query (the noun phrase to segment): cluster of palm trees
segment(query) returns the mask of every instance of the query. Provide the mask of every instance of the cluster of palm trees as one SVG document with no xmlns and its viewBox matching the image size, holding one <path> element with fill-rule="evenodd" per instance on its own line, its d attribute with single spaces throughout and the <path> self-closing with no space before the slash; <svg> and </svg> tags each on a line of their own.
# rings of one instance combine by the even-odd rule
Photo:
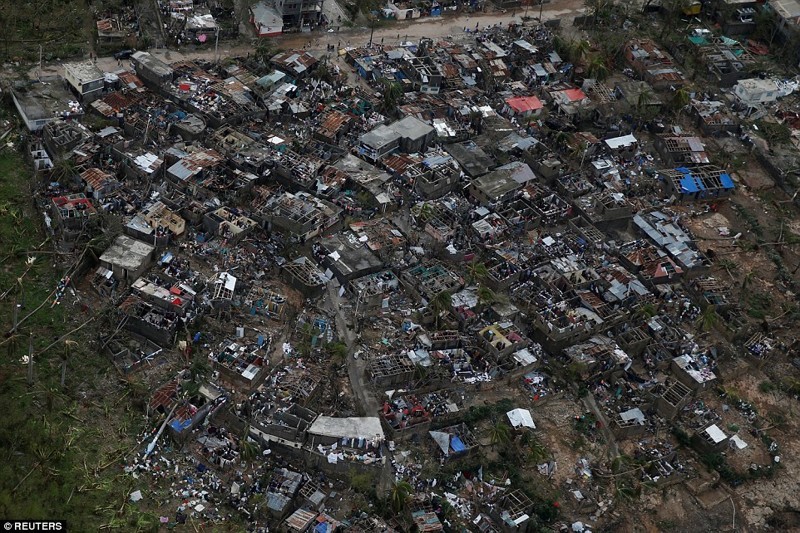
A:
<svg viewBox="0 0 800 533">
<path fill-rule="evenodd" d="M 559 46 L 569 59 L 578 66 L 585 68 L 588 77 L 601 81 L 607 78 L 611 72 L 611 66 L 610 62 L 613 61 L 613 57 L 606 57 L 600 52 L 593 52 L 590 42 L 584 39 L 580 39 L 566 43 L 562 41 Z"/>
<path fill-rule="evenodd" d="M 380 109 L 383 114 L 389 116 L 398 116 L 398 106 L 402 101 L 403 95 L 404 93 L 402 85 L 395 81 L 384 78 L 382 81 L 383 87 L 382 91 L 383 95 L 383 99 L 380 105 Z"/>
<path fill-rule="evenodd" d="M 507 301 L 504 295 L 497 293 L 484 284 L 489 274 L 488 268 L 485 263 L 475 260 L 469 263 L 465 285 L 468 287 L 474 284 L 476 285 L 476 293 L 479 309 L 483 309 L 496 303 L 502 303 Z M 452 292 L 444 290 L 436 294 L 429 302 L 427 308 L 433 317 L 435 329 L 439 329 L 442 323 L 442 318 L 448 314 L 452 309 Z"/>
<path fill-rule="evenodd" d="M 513 434 L 510 426 L 500 419 L 489 427 L 488 432 L 489 442 L 492 449 L 496 449 L 497 447 L 504 448 L 513 452 L 524 462 L 535 464 L 547 459 L 550 457 L 550 452 L 541 440 L 531 432 L 527 431 L 518 436 Z"/>
<path fill-rule="evenodd" d="M 615 64 L 616 56 L 619 51 L 614 52 L 616 45 L 615 39 L 596 50 L 592 46 L 588 40 L 582 39 L 570 41 L 566 41 L 556 38 L 556 48 L 578 67 L 585 69 L 586 77 L 602 82 L 611 74 Z M 666 103 L 670 111 L 676 115 L 690 103 L 690 92 L 684 87 L 679 87 L 672 91 L 672 96 Z M 657 99 L 651 90 L 644 90 L 639 94 L 636 106 L 636 111 L 641 114 Z"/>
</svg>

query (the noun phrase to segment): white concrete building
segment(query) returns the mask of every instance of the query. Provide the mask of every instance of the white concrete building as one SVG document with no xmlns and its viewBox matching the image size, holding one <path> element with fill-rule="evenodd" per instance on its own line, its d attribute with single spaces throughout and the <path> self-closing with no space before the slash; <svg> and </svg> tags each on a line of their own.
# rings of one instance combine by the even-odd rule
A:
<svg viewBox="0 0 800 533">
<path fill-rule="evenodd" d="M 104 87 L 105 75 L 95 64 L 90 61 L 70 63 L 64 63 L 64 77 L 80 100 L 93 100 L 101 94 Z"/>
<path fill-rule="evenodd" d="M 782 80 L 768 79 L 752 78 L 748 79 L 739 80 L 734 87 L 734 93 L 741 104 L 750 107 L 755 107 L 773 102 L 780 98 L 788 95 L 795 91 L 798 87 L 798 82 L 794 80 L 780 81 Z"/>
</svg>

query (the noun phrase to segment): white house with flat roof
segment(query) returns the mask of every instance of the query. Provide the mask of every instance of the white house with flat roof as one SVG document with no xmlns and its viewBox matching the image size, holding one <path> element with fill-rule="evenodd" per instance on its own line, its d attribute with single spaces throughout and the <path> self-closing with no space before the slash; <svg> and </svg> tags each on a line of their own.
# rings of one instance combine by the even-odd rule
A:
<svg viewBox="0 0 800 533">
<path fill-rule="evenodd" d="M 735 86 L 733 91 L 739 102 L 748 107 L 756 107 L 760 105 L 772 103 L 783 97 L 787 96 L 799 88 L 797 80 L 789 80 L 785 81 L 781 80 L 753 78 L 748 79 L 739 80 Z"/>
<path fill-rule="evenodd" d="M 64 77 L 73 91 L 81 101 L 92 101 L 101 95 L 104 87 L 105 75 L 92 61 L 84 61 L 83 62 L 67 63 L 63 64 L 64 70 Z"/>
</svg>

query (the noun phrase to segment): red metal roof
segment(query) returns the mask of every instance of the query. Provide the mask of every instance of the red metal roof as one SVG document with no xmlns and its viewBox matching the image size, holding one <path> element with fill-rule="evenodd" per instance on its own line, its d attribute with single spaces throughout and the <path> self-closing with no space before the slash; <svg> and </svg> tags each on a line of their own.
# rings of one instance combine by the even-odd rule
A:
<svg viewBox="0 0 800 533">
<path fill-rule="evenodd" d="M 516 113 L 525 113 L 542 109 L 544 104 L 535 96 L 521 96 L 519 97 L 513 97 L 506 99 L 506 104 Z"/>
<path fill-rule="evenodd" d="M 159 407 L 164 407 L 165 409 L 170 408 L 176 397 L 178 389 L 178 379 L 169 382 L 155 392 L 150 401 L 150 407 L 156 409 Z"/>
<path fill-rule="evenodd" d="M 568 89 L 563 92 L 570 102 L 585 100 L 587 98 L 586 94 L 579 88 L 574 88 L 572 89 Z"/>
<path fill-rule="evenodd" d="M 81 174 L 81 178 L 95 190 L 100 190 L 109 181 L 114 180 L 114 177 L 98 168 L 93 167 L 87 169 Z"/>
</svg>

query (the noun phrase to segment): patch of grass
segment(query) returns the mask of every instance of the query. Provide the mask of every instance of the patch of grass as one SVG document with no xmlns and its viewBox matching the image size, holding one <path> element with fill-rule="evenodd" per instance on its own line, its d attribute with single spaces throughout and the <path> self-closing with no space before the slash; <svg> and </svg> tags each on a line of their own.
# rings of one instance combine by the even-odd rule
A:
<svg viewBox="0 0 800 533">
<path fill-rule="evenodd" d="M 747 314 L 752 317 L 758 319 L 764 319 L 771 307 L 772 299 L 767 293 L 753 292 L 748 296 L 748 305 Z"/>
<path fill-rule="evenodd" d="M 763 240 L 764 234 L 763 230 L 756 216 L 740 204 L 733 202 L 731 206 L 742 218 L 749 228 L 758 239 L 759 240 Z"/>
<path fill-rule="evenodd" d="M 776 388 L 775 384 L 770 381 L 762 381 L 759 385 L 759 391 L 763 393 L 768 393 L 774 391 Z"/>
<path fill-rule="evenodd" d="M 791 129 L 785 124 L 762 120 L 757 122 L 757 125 L 763 136 L 770 144 L 781 145 L 788 143 L 791 137 Z"/>
<path fill-rule="evenodd" d="M 672 432 L 676 439 L 681 445 L 686 446 L 690 445 L 691 441 L 691 437 L 686 431 L 681 428 L 676 426 L 677 427 L 673 427 Z"/>
<path fill-rule="evenodd" d="M 738 486 L 747 481 L 762 478 L 769 478 L 773 476 L 778 465 L 772 464 L 755 468 L 751 468 L 745 471 L 737 471 L 727 463 L 725 457 L 717 453 L 709 453 L 701 456 L 701 462 L 710 470 L 716 470 L 720 475 L 720 479 L 734 487 Z"/>
<path fill-rule="evenodd" d="M 581 435 L 579 435 L 571 444 L 571 448 L 576 451 L 580 451 L 581 450 L 585 447 L 586 443 L 586 439 Z"/>
<path fill-rule="evenodd" d="M 658 528 L 663 531 L 670 531 L 674 530 L 678 528 L 678 524 L 675 520 L 666 519 L 665 520 L 661 520 L 657 522 Z"/>
<path fill-rule="evenodd" d="M 770 423 L 775 426 L 783 426 L 786 422 L 786 418 L 784 414 L 778 411 L 771 411 L 767 413 L 767 417 Z"/>
</svg>

